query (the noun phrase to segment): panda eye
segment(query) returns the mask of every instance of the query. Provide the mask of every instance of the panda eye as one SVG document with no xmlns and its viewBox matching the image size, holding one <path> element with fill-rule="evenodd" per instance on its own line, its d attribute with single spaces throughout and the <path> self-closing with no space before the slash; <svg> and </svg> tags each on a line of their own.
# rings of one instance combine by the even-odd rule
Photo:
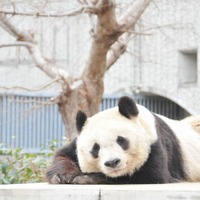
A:
<svg viewBox="0 0 200 200">
<path fill-rule="evenodd" d="M 129 141 L 125 138 L 121 136 L 118 136 L 116 142 L 117 140 L 117 142 L 121 147 L 123 150 L 127 150 L 129 147 Z"/>
<path fill-rule="evenodd" d="M 100 149 L 100 145 L 96 143 L 93 145 L 93 146 L 92 150 L 90 152 L 94 158 L 98 158 L 99 151 Z"/>
</svg>

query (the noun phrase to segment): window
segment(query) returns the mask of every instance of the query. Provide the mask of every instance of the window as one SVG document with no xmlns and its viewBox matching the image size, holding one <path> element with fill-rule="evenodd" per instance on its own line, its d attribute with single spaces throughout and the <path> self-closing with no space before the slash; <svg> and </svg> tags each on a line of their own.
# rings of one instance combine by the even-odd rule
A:
<svg viewBox="0 0 200 200">
<path fill-rule="evenodd" d="M 180 85 L 189 84 L 193 84 L 197 83 L 197 49 L 190 49 L 192 50 L 187 50 L 179 51 L 179 81 Z"/>
</svg>

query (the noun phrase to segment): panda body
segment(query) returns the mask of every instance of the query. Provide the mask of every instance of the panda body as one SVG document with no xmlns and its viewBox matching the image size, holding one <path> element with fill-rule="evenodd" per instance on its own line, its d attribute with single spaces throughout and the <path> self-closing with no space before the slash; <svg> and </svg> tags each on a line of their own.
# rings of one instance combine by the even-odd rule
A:
<svg viewBox="0 0 200 200">
<path fill-rule="evenodd" d="M 186 180 L 193 182 L 195 182 L 200 181 L 200 132 L 195 131 L 195 126 L 192 126 L 185 120 L 178 121 L 169 119 L 163 116 L 158 116 L 161 118 L 165 121 L 171 129 L 175 135 L 179 143 L 180 149 L 182 153 L 183 163 L 183 168 L 186 176 Z M 193 117 L 194 122 L 197 118 L 199 120 L 198 122 L 200 123 L 200 118 L 198 117 Z"/>
<path fill-rule="evenodd" d="M 175 182 L 181 180 L 196 181 L 200 180 L 200 136 L 193 130 L 191 126 L 183 121 L 172 120 L 160 115 L 154 114 L 141 105 L 136 105 L 128 106 L 131 104 L 130 99 L 124 98 L 118 106 L 122 108 L 120 113 L 119 108 L 113 108 L 99 113 L 90 118 L 88 118 L 83 126 L 77 142 L 77 152 L 79 164 L 81 169 L 84 173 L 103 172 L 107 177 L 116 178 L 126 176 L 132 177 L 133 182 L 137 183 L 141 181 L 145 183 L 151 180 L 155 179 L 155 182 Z M 117 142 L 117 137 L 122 137 L 128 140 L 129 146 L 125 151 Z M 99 146 L 98 156 L 95 159 L 91 154 L 94 143 Z M 115 161 L 120 160 L 117 166 L 111 167 L 106 165 L 107 162 Z M 148 164 L 147 172 L 143 173 L 145 170 Z M 144 176 L 147 180 L 140 178 Z M 154 178 L 150 176 L 156 176 L 159 178 Z"/>
<path fill-rule="evenodd" d="M 82 112 L 78 112 L 76 120 L 78 133 L 78 138 L 68 146 L 63 148 L 56 154 L 53 165 L 47 172 L 47 180 L 51 183 L 79 183 L 83 184 L 88 183 L 98 184 L 102 183 L 111 184 L 140 184 L 163 183 L 169 183 L 183 181 L 189 181 L 191 182 L 200 181 L 200 135 L 192 125 L 191 121 L 187 120 L 178 121 L 169 119 L 163 116 L 152 113 L 144 107 L 136 104 L 130 97 L 122 97 L 119 101 L 118 107 L 109 109 L 99 113 L 89 118 Z"/>
</svg>

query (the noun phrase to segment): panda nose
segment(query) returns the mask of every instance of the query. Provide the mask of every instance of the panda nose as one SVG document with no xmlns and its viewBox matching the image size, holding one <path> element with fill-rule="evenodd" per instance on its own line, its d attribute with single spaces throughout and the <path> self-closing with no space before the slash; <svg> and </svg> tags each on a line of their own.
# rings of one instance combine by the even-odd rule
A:
<svg viewBox="0 0 200 200">
<path fill-rule="evenodd" d="M 119 159 L 113 159 L 115 160 L 108 161 L 103 164 L 107 167 L 115 168 L 118 164 L 119 164 L 121 160 Z"/>
</svg>

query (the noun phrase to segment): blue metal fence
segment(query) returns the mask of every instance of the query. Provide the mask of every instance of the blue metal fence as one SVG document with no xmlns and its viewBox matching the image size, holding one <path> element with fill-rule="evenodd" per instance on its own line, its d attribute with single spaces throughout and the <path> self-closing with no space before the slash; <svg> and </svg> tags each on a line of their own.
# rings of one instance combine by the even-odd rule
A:
<svg viewBox="0 0 200 200">
<path fill-rule="evenodd" d="M 64 141 L 65 135 L 65 130 L 57 105 L 48 105 L 51 95 L 40 96 L 30 95 L 0 95 L 0 144 L 2 143 L 6 146 L 15 148 L 22 147 L 24 151 L 29 152 L 39 152 L 42 144 L 44 148 L 47 148 L 48 142 L 52 140 L 56 140 L 60 141 L 59 146 L 62 146 L 61 141 Z M 171 118 L 183 118 L 185 114 L 183 110 L 179 106 L 172 102 L 163 98 L 159 97 L 136 96 L 135 99 L 138 103 L 143 105 L 152 111 L 161 114 L 165 115 Z M 100 111 L 117 105 L 119 97 L 105 96 L 102 101 L 100 107 Z"/>
<path fill-rule="evenodd" d="M 42 144 L 47 149 L 47 141 L 58 139 L 59 141 L 65 134 L 65 130 L 57 105 L 51 105 L 45 104 L 50 100 L 50 96 L 44 96 L 36 97 L 38 96 L 14 95 L 5 95 L 0 97 L 0 142 L 7 146 L 16 147 L 22 147 L 26 151 L 34 152 L 39 150 Z"/>
</svg>

